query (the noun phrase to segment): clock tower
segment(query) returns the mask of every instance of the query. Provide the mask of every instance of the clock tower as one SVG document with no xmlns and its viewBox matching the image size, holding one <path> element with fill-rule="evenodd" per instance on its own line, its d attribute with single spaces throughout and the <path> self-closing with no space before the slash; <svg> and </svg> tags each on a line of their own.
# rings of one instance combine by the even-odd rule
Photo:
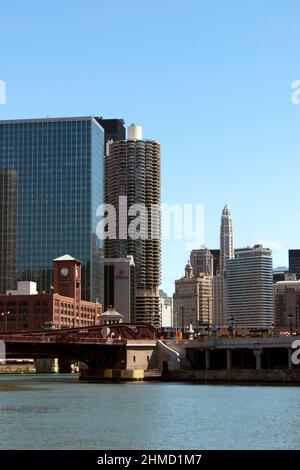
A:
<svg viewBox="0 0 300 470">
<path fill-rule="evenodd" d="M 70 256 L 67 254 L 53 260 L 53 292 L 61 295 L 75 299 L 76 302 L 80 302 L 81 298 L 81 262 Z"/>
</svg>

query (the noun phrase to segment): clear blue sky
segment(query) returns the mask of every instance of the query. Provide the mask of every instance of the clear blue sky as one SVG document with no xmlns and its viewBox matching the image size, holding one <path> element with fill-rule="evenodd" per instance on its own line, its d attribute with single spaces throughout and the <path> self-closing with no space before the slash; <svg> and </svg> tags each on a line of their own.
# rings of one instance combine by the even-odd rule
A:
<svg viewBox="0 0 300 470">
<path fill-rule="evenodd" d="M 300 248 L 300 137 L 300 107 L 291 103 L 291 82 L 300 78 L 299 46 L 300 42 L 300 4 L 298 0 L 207 1 L 199 0 L 101 0 L 70 1 L 2 0 L 0 16 L 0 79 L 7 83 L 7 105 L 0 105 L 0 119 L 55 116 L 99 115 L 124 118 L 127 124 L 134 122 L 143 126 L 145 137 L 157 140 L 162 144 L 162 200 L 169 203 L 203 203 L 205 207 L 205 244 L 212 248 L 218 247 L 220 214 L 225 202 L 232 208 L 236 247 L 264 241 L 274 250 L 274 265 L 287 265 L 287 248 Z M 184 241 L 163 242 L 162 285 L 170 294 L 173 290 L 174 280 L 182 274 L 188 255 Z"/>
</svg>

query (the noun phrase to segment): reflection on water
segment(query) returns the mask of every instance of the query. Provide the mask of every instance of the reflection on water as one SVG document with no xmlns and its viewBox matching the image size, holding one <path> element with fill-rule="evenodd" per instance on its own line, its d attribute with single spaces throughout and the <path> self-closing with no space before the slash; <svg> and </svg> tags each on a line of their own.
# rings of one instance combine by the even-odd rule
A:
<svg viewBox="0 0 300 470">
<path fill-rule="evenodd" d="M 150 383 L 92 384 L 79 382 L 75 375 L 40 375 L 0 376 L 0 449 L 205 449 L 300 449 L 300 438 L 298 430 L 300 423 L 300 411 L 299 407 L 300 387 L 205 386 L 190 384 Z"/>
</svg>

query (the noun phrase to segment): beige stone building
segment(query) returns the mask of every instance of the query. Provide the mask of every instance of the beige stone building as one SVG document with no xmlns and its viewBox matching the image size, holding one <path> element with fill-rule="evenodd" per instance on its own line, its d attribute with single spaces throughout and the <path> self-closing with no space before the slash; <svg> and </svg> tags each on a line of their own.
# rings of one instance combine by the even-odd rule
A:
<svg viewBox="0 0 300 470">
<path fill-rule="evenodd" d="M 194 330 L 203 326 L 210 326 L 212 323 L 212 298 L 212 286 L 213 278 L 202 273 L 194 275 L 192 265 L 188 263 L 185 269 L 185 276 L 175 281 L 174 308 L 174 315 L 175 325 L 180 328 L 188 327 L 191 323 Z"/>
<path fill-rule="evenodd" d="M 300 280 L 297 280 L 296 275 L 292 274 L 285 274 L 285 280 L 277 282 L 274 286 L 274 294 L 275 316 L 275 326 L 284 327 L 295 329 L 299 328 L 300 324 Z"/>
</svg>

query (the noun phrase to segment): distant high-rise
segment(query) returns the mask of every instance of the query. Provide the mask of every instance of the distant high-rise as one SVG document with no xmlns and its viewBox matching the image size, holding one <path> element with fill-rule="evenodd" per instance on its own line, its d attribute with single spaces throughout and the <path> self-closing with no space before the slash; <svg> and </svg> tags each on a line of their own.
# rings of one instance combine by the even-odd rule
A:
<svg viewBox="0 0 300 470">
<path fill-rule="evenodd" d="M 210 252 L 213 256 L 213 273 L 214 277 L 219 271 L 220 267 L 220 249 L 209 249 Z"/>
<path fill-rule="evenodd" d="M 283 281 L 278 281 L 274 286 L 274 298 L 275 320 L 275 325 L 279 327 L 283 327 L 291 329 L 295 328 L 296 330 L 300 325 L 300 281 L 296 279 L 296 275 L 292 274 L 286 273 Z"/>
<path fill-rule="evenodd" d="M 102 300 L 103 290 L 103 264 L 101 260 L 103 255 L 103 245 L 96 235 L 98 220 L 96 214 L 97 208 L 103 201 L 104 137 L 103 129 L 93 117 L 72 117 L 70 118 L 52 118 L 0 121 L 0 168 L 4 171 L 8 168 L 15 171 L 17 176 L 16 187 L 17 226 L 16 231 L 16 267 L 17 281 L 37 281 L 38 290 L 50 292 L 52 281 L 52 260 L 62 253 L 71 253 L 82 262 L 82 293 L 85 300 Z M 15 179 L 13 174 L 9 178 L 13 186 Z"/>
<path fill-rule="evenodd" d="M 220 274 L 224 273 L 227 259 L 234 259 L 234 250 L 233 229 L 232 218 L 230 209 L 229 209 L 226 204 L 223 210 L 221 218 L 220 237 Z"/>
<path fill-rule="evenodd" d="M 214 323 L 220 326 L 223 326 L 227 324 L 226 302 L 226 260 L 234 258 L 234 251 L 233 228 L 231 212 L 226 204 L 222 212 L 220 231 L 220 247 L 219 270 L 214 279 Z"/>
<path fill-rule="evenodd" d="M 96 121 L 101 125 L 104 130 L 105 135 L 104 136 L 106 145 L 109 142 L 114 141 L 125 140 L 126 136 L 126 133 L 123 119 L 105 119 L 101 117 L 95 117 Z"/>
<path fill-rule="evenodd" d="M 204 327 L 204 326 L 208 328 L 212 323 L 212 277 L 204 274 L 203 273 L 194 275 L 192 266 L 189 262 L 185 268 L 185 276 L 175 281 L 174 310 L 175 323 L 177 327 L 182 329 L 191 324 L 195 328 Z"/>
<path fill-rule="evenodd" d="M 173 298 L 168 296 L 163 290 L 159 290 L 160 298 L 160 304 L 161 322 L 161 326 L 164 327 L 172 327 L 173 325 Z"/>
<path fill-rule="evenodd" d="M 213 264 L 214 260 L 213 256 L 210 251 L 206 248 L 202 248 L 200 249 L 195 249 L 191 251 L 190 260 L 190 262 L 193 268 L 194 273 L 202 273 L 209 276 L 213 276 Z"/>
<path fill-rule="evenodd" d="M 234 323 L 239 328 L 266 328 L 271 326 L 274 318 L 273 287 L 273 278 L 272 255 L 270 250 L 259 245 L 256 245 L 252 248 L 248 248 L 236 250 L 236 259 L 226 259 L 226 290 L 228 323 Z"/>
<path fill-rule="evenodd" d="M 215 276 L 213 278 L 213 321 L 214 325 L 219 327 L 223 326 L 227 326 L 227 320 L 228 319 L 224 318 L 223 311 L 224 313 L 223 304 L 223 288 L 224 280 L 223 276 L 221 276 L 220 272 L 217 272 Z"/>
<path fill-rule="evenodd" d="M 286 277 L 287 273 L 288 275 L 289 269 L 286 267 L 278 267 L 273 270 L 273 283 L 279 282 L 280 281 L 284 281 Z"/>
<path fill-rule="evenodd" d="M 152 210 L 152 205 L 160 205 L 160 145 L 153 140 L 143 140 L 141 127 L 132 124 L 128 129 L 128 139 L 110 143 L 108 153 L 105 159 L 105 202 L 115 208 L 117 224 L 117 239 L 109 238 L 105 240 L 105 258 L 121 258 L 129 255 L 133 256 L 135 267 L 135 311 L 131 312 L 132 318 L 137 322 L 141 321 L 160 326 L 159 296 L 160 272 L 160 227 L 159 216 L 156 222 L 156 233 L 153 237 L 149 231 L 155 222 Z M 127 231 L 138 215 L 142 223 L 139 225 L 140 234 L 134 239 Z M 125 222 L 126 227 L 122 227 L 119 222 L 120 210 L 120 197 L 126 201 L 125 214 L 127 210 L 128 218 Z M 136 203 L 147 208 L 147 214 L 141 209 L 141 214 L 134 210 Z M 125 229 L 127 235 L 121 237 L 120 231 Z M 134 212 L 128 215 L 129 208 Z M 145 232 L 148 225 L 147 235 Z"/>
<path fill-rule="evenodd" d="M 104 258 L 104 283 L 105 287 L 104 294 L 104 303 L 103 310 L 105 311 L 112 307 L 123 316 L 123 322 L 128 323 L 133 321 L 131 312 L 134 312 L 135 295 L 134 288 L 135 290 L 134 277 L 134 261 L 132 256 L 126 256 L 128 257 L 114 259 L 108 258 Z"/>
<path fill-rule="evenodd" d="M 17 175 L 15 169 L 0 169 L 0 294 L 6 294 L 6 290 L 10 290 L 15 289 L 16 285 L 16 206 L 17 200 L 16 185 Z"/>
<path fill-rule="evenodd" d="M 292 249 L 290 250 L 289 251 L 289 272 L 297 275 L 297 279 L 300 279 L 300 249 Z"/>
</svg>

